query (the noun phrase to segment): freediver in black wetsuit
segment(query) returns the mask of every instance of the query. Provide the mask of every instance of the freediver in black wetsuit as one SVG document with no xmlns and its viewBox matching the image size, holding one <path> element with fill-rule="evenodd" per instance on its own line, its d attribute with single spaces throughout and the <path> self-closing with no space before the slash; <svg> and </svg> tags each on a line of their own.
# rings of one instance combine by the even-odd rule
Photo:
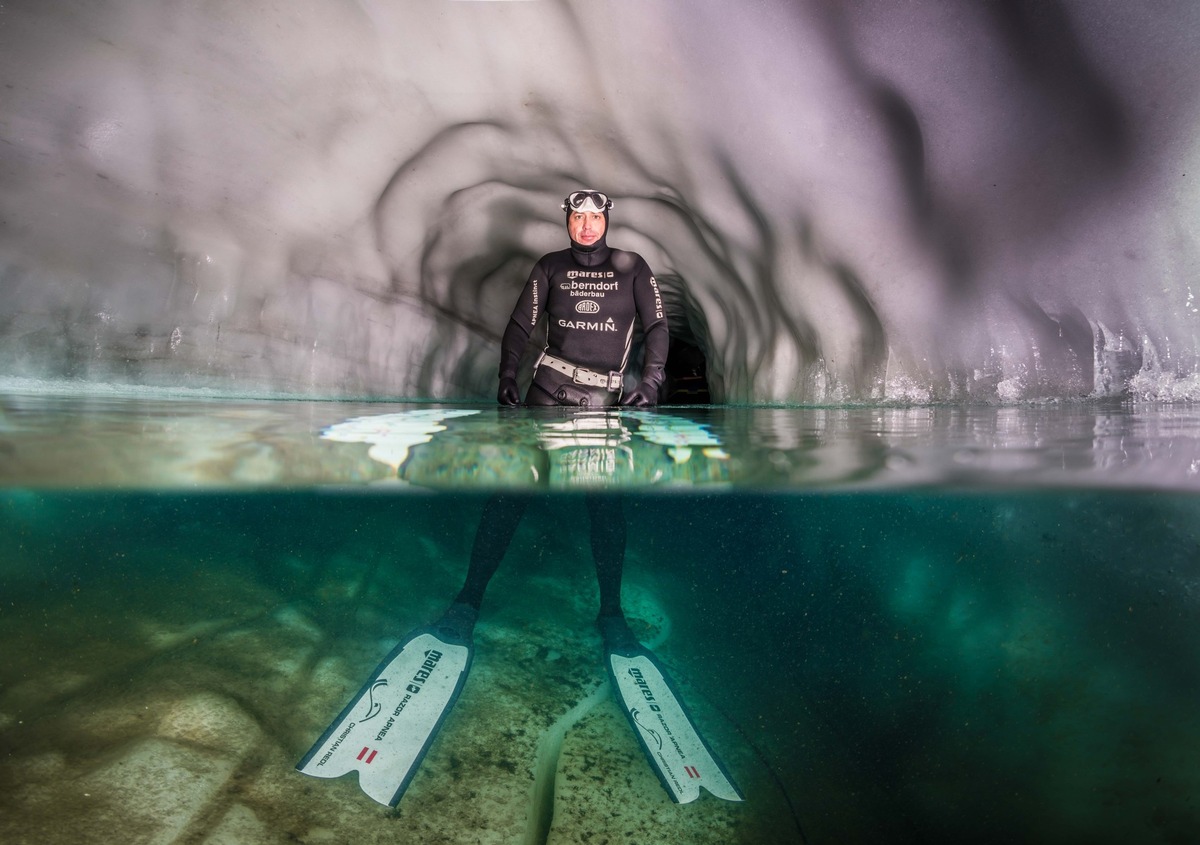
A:
<svg viewBox="0 0 1200 845">
<path fill-rule="evenodd" d="M 606 246 L 609 198 L 589 189 L 571 194 L 563 204 L 571 247 L 540 258 L 520 296 L 503 337 L 498 398 L 502 405 L 520 404 L 517 367 L 534 327 L 545 313 L 549 322 L 548 339 L 525 400 L 527 405 L 591 407 L 656 405 L 669 345 L 667 323 L 657 283 L 642 257 Z M 398 644 L 298 764 L 299 771 L 318 777 L 337 777 L 356 770 L 363 790 L 375 800 L 395 806 L 466 681 L 473 651 L 472 632 L 486 588 L 504 555 L 529 501 L 523 494 L 499 494 L 485 504 L 463 589 L 439 621 L 415 630 Z M 604 660 L 614 694 L 669 797 L 684 804 L 698 797 L 702 786 L 718 798 L 739 802 L 743 797 L 718 758 L 697 731 L 661 665 L 630 631 L 620 603 L 626 527 L 619 497 L 586 495 L 600 596 L 599 626 L 604 642 Z M 556 430 L 554 423 L 543 427 L 545 449 L 563 449 L 560 465 L 601 481 L 609 479 L 620 438 L 608 440 L 606 413 L 584 411 Z M 622 390 L 635 320 L 640 318 L 645 332 L 645 357 L 640 380 L 627 395 Z M 653 723 L 638 719 L 651 701 Z M 671 743 L 652 752 L 665 733 Z M 385 723 L 371 721 L 390 712 Z"/>
<path fill-rule="evenodd" d="M 613 202 L 597 191 L 576 191 L 563 202 L 571 244 L 568 249 L 547 254 L 537 262 L 519 298 L 502 339 L 498 400 L 502 405 L 518 405 L 517 368 L 532 331 L 544 311 L 548 317 L 547 346 L 539 360 L 525 403 L 529 405 L 611 406 L 617 404 L 641 406 L 656 405 L 658 390 L 663 381 L 669 343 L 668 325 L 657 283 L 644 259 L 636 253 L 610 248 L 606 243 L 609 210 Z M 622 380 L 630 353 L 635 317 L 640 318 L 645 334 L 645 353 L 640 382 L 622 399 Z"/>
<path fill-rule="evenodd" d="M 547 345 L 538 361 L 525 401 L 526 405 L 597 407 L 617 405 L 650 406 L 657 403 L 669 346 L 668 326 L 658 285 L 645 260 L 636 253 L 610 248 L 606 242 L 611 199 L 596 190 L 575 191 L 562 202 L 571 247 L 544 255 L 535 266 L 517 302 L 502 339 L 498 399 L 503 406 L 520 404 L 517 369 L 533 330 L 544 312 L 548 320 Z M 607 640 L 632 638 L 619 601 L 627 530 L 619 497 L 586 495 L 600 596 L 598 623 Z M 521 494 L 497 494 L 486 503 L 475 539 L 466 582 L 448 613 L 472 626 L 487 586 L 504 555 L 529 501 Z M 644 360 L 639 382 L 623 396 L 623 378 L 629 362 L 635 319 L 640 319 L 644 333 Z"/>
</svg>

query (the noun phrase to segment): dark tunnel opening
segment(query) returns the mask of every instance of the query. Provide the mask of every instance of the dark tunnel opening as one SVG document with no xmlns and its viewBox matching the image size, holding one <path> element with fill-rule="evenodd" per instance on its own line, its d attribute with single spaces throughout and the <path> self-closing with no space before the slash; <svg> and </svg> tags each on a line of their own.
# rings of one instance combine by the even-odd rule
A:
<svg viewBox="0 0 1200 845">
<path fill-rule="evenodd" d="M 709 334 L 709 328 L 702 309 L 691 294 L 684 279 L 674 275 L 666 275 L 657 277 L 669 323 L 670 337 L 664 380 L 659 392 L 659 403 L 669 405 L 706 405 L 714 402 L 709 382 L 708 354 L 705 341 Z M 633 360 L 641 362 L 642 349 L 637 349 Z"/>
<path fill-rule="evenodd" d="M 660 394 L 660 403 L 668 405 L 704 405 L 713 403 L 707 377 L 707 360 L 703 351 L 696 345 L 681 338 L 673 336 L 670 343 L 665 371 L 666 376 Z"/>
</svg>

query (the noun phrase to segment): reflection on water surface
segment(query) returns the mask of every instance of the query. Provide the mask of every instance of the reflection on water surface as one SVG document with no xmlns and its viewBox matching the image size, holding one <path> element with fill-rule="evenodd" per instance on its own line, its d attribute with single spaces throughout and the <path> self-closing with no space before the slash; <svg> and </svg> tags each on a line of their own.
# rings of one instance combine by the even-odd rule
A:
<svg viewBox="0 0 1200 845">
<path fill-rule="evenodd" d="M 425 488 L 496 487 L 548 488 L 578 486 L 637 488 L 675 486 L 855 489 L 925 486 L 984 487 L 1092 486 L 1200 490 L 1200 412 L 1185 406 L 1138 407 L 1089 403 L 1042 406 L 784 408 L 700 407 L 600 411 L 297 401 L 199 401 L 190 399 L 65 397 L 11 394 L 0 398 L 0 483 L 10 486 L 61 488 L 288 488 L 401 481 Z"/>
</svg>

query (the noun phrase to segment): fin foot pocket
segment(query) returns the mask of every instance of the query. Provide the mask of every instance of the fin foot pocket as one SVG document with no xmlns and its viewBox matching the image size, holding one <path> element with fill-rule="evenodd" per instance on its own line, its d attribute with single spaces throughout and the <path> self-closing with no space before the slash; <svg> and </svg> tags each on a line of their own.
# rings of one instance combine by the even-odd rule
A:
<svg viewBox="0 0 1200 845">
<path fill-rule="evenodd" d="M 440 634 L 445 635 L 446 639 L 464 644 L 468 644 L 472 641 L 473 629 L 478 617 L 479 611 L 472 605 L 462 602 L 455 602 L 432 627 Z"/>
<path fill-rule="evenodd" d="M 597 617 L 597 625 L 601 633 L 606 651 L 624 653 L 637 650 L 643 648 L 628 624 L 626 618 L 622 615 L 606 615 Z"/>
</svg>

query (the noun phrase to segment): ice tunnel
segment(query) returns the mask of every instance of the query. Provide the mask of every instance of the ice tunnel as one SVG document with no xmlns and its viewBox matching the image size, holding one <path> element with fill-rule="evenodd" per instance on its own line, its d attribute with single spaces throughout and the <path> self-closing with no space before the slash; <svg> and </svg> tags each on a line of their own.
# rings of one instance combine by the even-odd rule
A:
<svg viewBox="0 0 1200 845">
<path fill-rule="evenodd" d="M 565 246 L 558 203 L 570 187 L 599 185 L 616 199 L 609 243 L 644 254 L 668 297 L 673 336 L 703 351 L 718 402 L 999 401 L 1128 394 L 1164 399 L 1200 397 L 1199 73 L 1194 56 L 1200 6 L 1188 0 L 1146 6 L 1111 0 L 987 0 L 981 3 L 785 0 L 732 5 L 726 2 L 374 0 L 346 2 L 6 0 L 0 7 L 0 342 L 6 377 L 212 388 L 282 395 L 481 399 L 494 395 L 499 337 L 519 288 L 538 254 Z"/>
</svg>

